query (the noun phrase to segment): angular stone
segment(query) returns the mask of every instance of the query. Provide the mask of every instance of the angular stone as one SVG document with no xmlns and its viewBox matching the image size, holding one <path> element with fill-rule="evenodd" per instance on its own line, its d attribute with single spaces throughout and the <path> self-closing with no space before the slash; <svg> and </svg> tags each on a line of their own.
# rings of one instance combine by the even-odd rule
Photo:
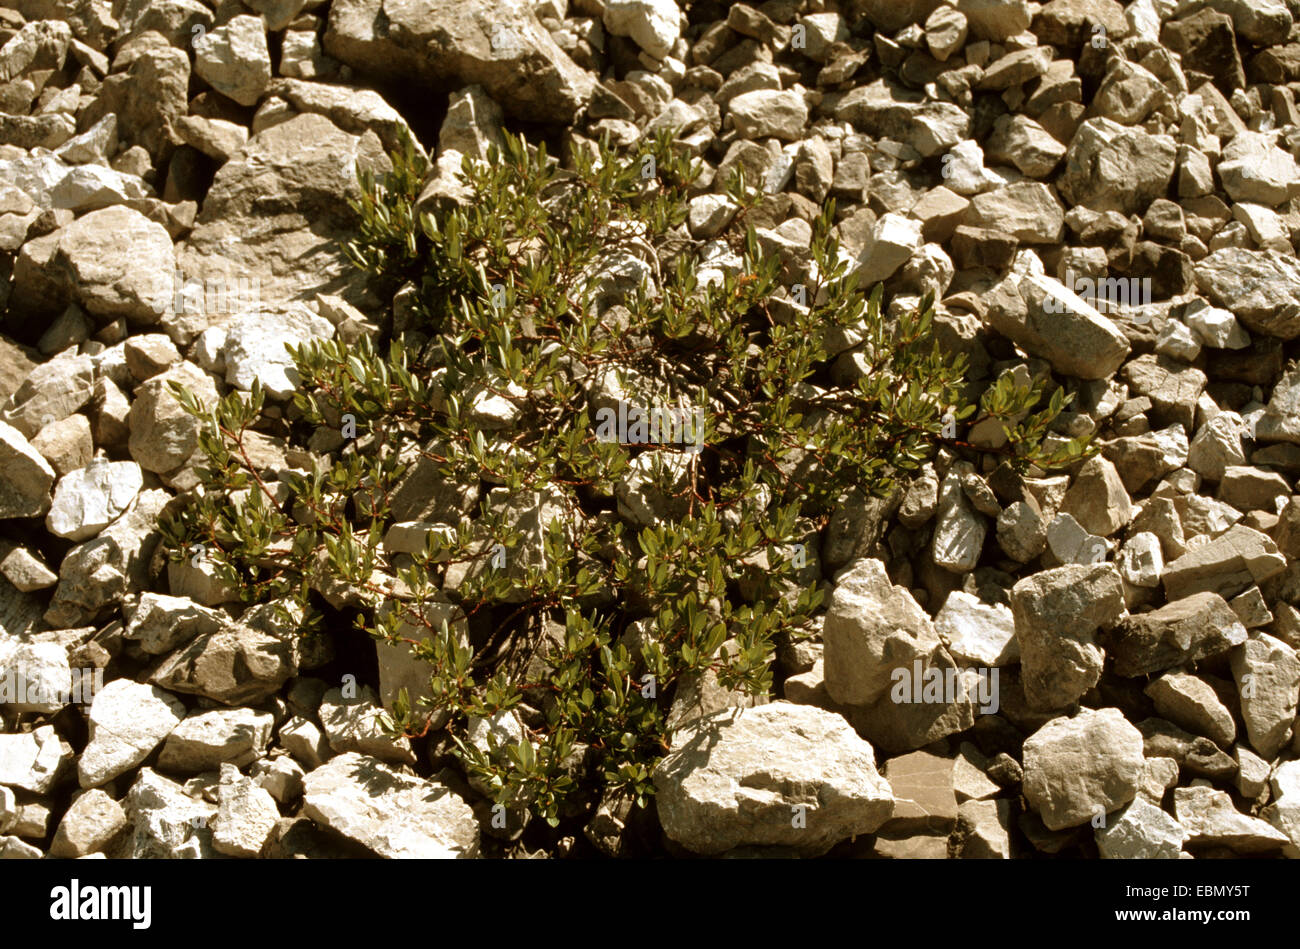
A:
<svg viewBox="0 0 1300 949">
<path fill-rule="evenodd" d="M 1229 311 L 1246 327 L 1252 331 L 1287 340 L 1300 336 L 1300 263 L 1294 257 L 1271 250 L 1253 250 L 1241 247 L 1222 247 L 1196 263 L 1197 287 L 1212 303 Z"/>
<path fill-rule="evenodd" d="M 867 705 L 879 699 L 888 689 L 895 669 L 910 669 L 912 659 L 926 659 L 942 648 L 930 618 L 904 587 L 892 585 L 880 560 L 862 559 L 840 572 L 830 602 L 823 630 L 826 689 L 836 702 L 851 705 Z"/>
<path fill-rule="evenodd" d="M 949 594 L 940 610 L 934 618 L 934 629 L 957 662 L 977 666 L 994 667 L 1014 664 L 1020 660 L 1019 644 L 1015 636 L 1014 616 L 1008 606 L 998 603 L 985 603 L 975 596 L 957 589 Z"/>
<path fill-rule="evenodd" d="M 1167 565 L 1162 578 L 1167 597 L 1172 602 L 1197 593 L 1208 591 L 1217 593 L 1224 597 L 1234 596 L 1286 569 L 1286 561 L 1269 536 L 1238 523 L 1206 544 L 1194 548 Z"/>
<path fill-rule="evenodd" d="M 32 518 L 41 516 L 48 510 L 51 502 L 50 491 L 54 483 L 55 473 L 48 463 L 30 444 L 20 431 L 0 420 L 0 518 Z"/>
<path fill-rule="evenodd" d="M 1109 119 L 1098 117 L 1083 122 L 1071 141 L 1059 180 L 1060 192 L 1071 205 L 1083 205 L 1095 211 L 1115 210 L 1125 214 L 1142 213 L 1153 200 L 1164 196 L 1175 169 L 1177 148 L 1173 138 L 1166 135 L 1152 135 L 1140 128 L 1125 127 Z"/>
<path fill-rule="evenodd" d="M 123 805 L 132 826 L 129 836 L 120 852 L 113 855 L 133 859 L 191 859 L 210 858 L 215 855 L 209 823 L 218 809 L 203 799 L 189 796 L 181 785 L 162 776 L 147 767 L 141 769 L 139 776 L 126 795 Z"/>
<path fill-rule="evenodd" d="M 359 136 L 347 134 L 322 115 L 303 114 L 256 132 L 240 152 L 219 168 L 190 234 L 177 247 L 177 265 L 187 280 L 224 289 L 225 294 L 215 294 L 217 310 L 235 293 L 270 301 L 310 298 L 316 294 L 341 292 L 352 303 L 359 294 L 337 241 L 355 232 L 358 218 L 347 202 L 359 196 L 356 167 L 387 170 L 380 140 L 370 132 Z M 187 314 L 185 320 L 169 316 L 169 335 L 185 344 L 209 325 L 210 317 L 228 314 L 206 312 L 206 302 L 199 313 Z"/>
<path fill-rule="evenodd" d="M 383 858 L 472 858 L 478 856 L 479 830 L 473 811 L 460 796 L 440 783 L 400 773 L 376 758 L 350 751 L 305 775 L 302 812 L 319 825 L 362 845 Z"/>
<path fill-rule="evenodd" d="M 1011 606 L 1015 619 L 1016 637 L 1021 649 L 1021 669 L 1026 700 L 1032 708 L 1046 711 L 1067 708 L 1100 680 L 1104 654 L 1094 641 L 1096 628 L 1114 622 L 1124 611 L 1122 582 L 1113 564 L 1088 565 L 1070 565 L 1042 571 L 1018 582 L 1011 590 Z"/>
<path fill-rule="evenodd" d="M 905 143 L 915 149 L 924 157 L 931 157 L 969 138 L 971 126 L 969 117 L 964 110 L 950 103 L 927 101 L 923 94 L 881 79 L 867 85 L 854 88 L 836 105 L 836 119 L 851 121 L 855 127 L 868 134 Z"/>
<path fill-rule="evenodd" d="M 192 774 L 218 769 L 224 762 L 242 768 L 265 754 L 275 719 L 270 713 L 240 708 L 236 709 L 217 709 L 191 714 L 181 721 L 166 739 L 158 760 L 158 768 L 169 773 Z"/>
<path fill-rule="evenodd" d="M 1114 466 L 1102 456 L 1096 455 L 1084 462 L 1062 503 L 1060 511 L 1071 516 L 1084 528 L 1093 534 L 1108 538 L 1131 521 L 1134 513 L 1129 496 Z"/>
<path fill-rule="evenodd" d="M 97 787 L 138 765 L 159 745 L 184 717 L 186 709 L 178 699 L 159 688 L 120 678 L 109 683 L 96 695 L 88 713 L 90 739 L 78 760 L 79 781 L 83 788 Z"/>
<path fill-rule="evenodd" d="M 46 724 L 30 732 L 11 734 L 0 734 L 0 786 L 8 786 L 38 794 L 44 794 L 52 788 L 67 765 L 71 764 L 73 756 L 71 746 L 56 734 L 54 726 Z"/>
<path fill-rule="evenodd" d="M 1012 820 L 1012 802 L 1005 799 L 992 800 L 969 800 L 961 804 L 958 810 L 958 825 L 956 839 L 957 856 L 962 859 L 1010 859 L 1012 855 L 1010 829 Z"/>
<path fill-rule="evenodd" d="M 1225 191 L 1234 202 L 1252 202 L 1272 208 L 1300 194 L 1300 165 L 1290 153 L 1277 146 L 1275 137 L 1258 132 L 1244 131 L 1233 138 L 1224 149 L 1222 159 L 1217 167 Z"/>
<path fill-rule="evenodd" d="M 1110 649 L 1117 675 L 1128 677 L 1150 674 L 1219 654 L 1246 641 L 1247 632 L 1222 596 L 1212 591 L 1201 591 L 1176 600 L 1154 611 L 1127 616 L 1116 625 Z"/>
<path fill-rule="evenodd" d="M 1100 855 L 1104 859 L 1178 859 L 1189 833 L 1174 818 L 1157 806 L 1139 796 L 1116 815 L 1108 817 L 1106 825 L 1096 830 L 1095 835 Z"/>
<path fill-rule="evenodd" d="M 434 94 L 445 94 L 447 89 L 477 84 L 516 118 L 566 125 L 591 98 L 595 83 L 593 77 L 574 63 L 539 22 L 530 4 L 517 0 L 493 3 L 486 0 L 435 0 L 421 4 L 390 3 L 379 0 L 345 0 L 331 5 L 323 46 L 328 55 L 377 80 L 394 81 Z M 675 5 L 658 0 L 652 5 L 665 13 L 671 4 L 673 18 L 680 16 Z M 650 40 L 653 32 L 641 36 L 658 50 L 662 47 Z"/>
<path fill-rule="evenodd" d="M 1108 814 L 1135 799 L 1143 769 L 1143 746 L 1141 733 L 1126 721 L 1119 709 L 1108 708 L 1100 710 L 1083 709 L 1072 718 L 1060 717 L 1048 722 L 1024 742 L 1024 795 L 1050 831 L 1083 825 L 1100 815 Z"/>
<path fill-rule="evenodd" d="M 954 829 L 958 814 L 958 806 L 953 785 L 954 761 L 921 750 L 890 759 L 885 763 L 883 774 L 894 794 L 895 807 L 890 819 L 879 829 L 883 835 L 894 837 L 916 834 L 948 834 Z"/>
<path fill-rule="evenodd" d="M 78 302 L 90 313 L 103 318 L 125 317 L 131 322 L 146 325 L 156 322 L 170 297 L 174 258 L 172 241 L 165 228 L 132 209 L 116 206 L 93 211 L 79 218 L 65 229 L 60 237 L 54 264 L 65 272 L 66 280 Z"/>
<path fill-rule="evenodd" d="M 415 758 L 407 738 L 394 739 L 384 733 L 380 721 L 384 711 L 372 689 L 365 685 L 355 697 L 344 697 L 342 688 L 334 688 L 326 693 L 320 706 L 320 720 L 334 752 L 341 754 L 356 752 L 400 764 L 415 764 Z"/>
<path fill-rule="evenodd" d="M 1171 672 L 1154 679 L 1146 687 L 1143 692 L 1153 700 L 1157 711 L 1162 717 L 1194 733 L 1204 735 L 1225 748 L 1230 747 L 1236 736 L 1236 728 L 1231 712 L 1219 699 L 1213 688 L 1203 680 L 1190 674 Z"/>
<path fill-rule="evenodd" d="M 1114 323 L 1058 281 L 1044 275 L 1026 274 L 1016 283 L 1009 279 L 993 291 L 986 318 L 993 328 L 1031 354 L 1049 361 L 1057 372 L 1083 379 L 1103 379 L 1114 373 L 1128 355 L 1131 345 Z"/>
<path fill-rule="evenodd" d="M 238 389 L 249 390 L 256 380 L 272 398 L 285 399 L 295 391 L 299 382 L 292 358 L 286 345 L 297 346 L 312 339 L 329 339 L 335 330 L 328 320 L 310 313 L 305 307 L 295 307 L 279 312 L 252 312 L 240 315 L 226 324 L 226 339 L 223 352 L 226 369 L 225 381 Z"/>
<path fill-rule="evenodd" d="M 189 462 L 198 449 L 202 422 L 187 412 L 171 390 L 170 383 L 182 385 L 195 395 L 200 404 L 212 405 L 218 397 L 216 386 L 209 375 L 189 362 L 181 362 L 166 372 L 148 380 L 139 386 L 129 414 L 129 449 L 132 458 L 145 470 L 160 473 L 170 472 Z"/>
<path fill-rule="evenodd" d="M 1178 787 L 1173 792 L 1176 819 L 1188 831 L 1188 845 L 1224 846 L 1240 854 L 1253 854 L 1278 849 L 1291 843 L 1286 835 L 1263 821 L 1239 812 L 1226 792 L 1207 786 Z"/>
<path fill-rule="evenodd" d="M 254 858 L 260 855 L 281 817 L 274 799 L 267 791 L 239 773 L 234 764 L 221 764 L 221 782 L 217 789 L 218 811 L 211 824 L 213 846 L 216 851 L 233 857 Z"/>
<path fill-rule="evenodd" d="M 143 486 L 143 474 L 139 465 L 132 461 L 114 462 L 100 459 L 61 478 L 55 489 L 51 508 L 46 518 L 46 528 L 56 536 L 75 541 L 82 541 L 97 534 L 126 510 Z"/>
<path fill-rule="evenodd" d="M 173 691 L 201 695 L 230 706 L 256 703 L 276 692 L 297 670 L 293 644 L 247 627 L 231 624 L 214 633 L 201 635 L 163 660 L 153 672 L 149 681 Z"/>
<path fill-rule="evenodd" d="M 777 702 L 750 709 L 726 711 L 701 719 L 674 735 L 672 749 L 655 769 L 656 800 L 664 830 L 675 841 L 695 853 L 714 855 L 745 846 L 778 847 L 813 856 L 852 836 L 876 831 L 890 816 L 895 804 L 889 785 L 876 771 L 874 751 L 838 715 L 812 707 Z"/>
<path fill-rule="evenodd" d="M 93 788 L 79 795 L 62 817 L 49 851 L 50 856 L 60 858 L 76 858 L 104 851 L 128 827 L 127 815 L 120 805 L 101 789 Z"/>
<path fill-rule="evenodd" d="M 197 75 L 219 92 L 243 106 L 254 106 L 271 81 L 271 61 L 264 25 L 260 17 L 240 15 L 194 39 L 195 61 L 194 69 Z"/>
<path fill-rule="evenodd" d="M 1266 759 L 1273 760 L 1290 739 L 1300 697 L 1300 660 L 1292 647 L 1266 633 L 1254 631 L 1244 643 L 1234 649 L 1231 658 L 1232 673 L 1238 689 L 1242 714 L 1251 746 Z"/>
<path fill-rule="evenodd" d="M 808 111 L 802 97 L 796 91 L 757 90 L 734 97 L 728 104 L 728 110 L 738 134 L 744 139 L 757 139 L 774 137 L 787 141 L 798 141 L 802 139 L 808 119 Z"/>
<path fill-rule="evenodd" d="M 3 412 L 4 420 L 27 438 L 31 438 L 48 425 L 66 418 L 86 404 L 92 395 L 95 370 L 92 358 L 82 355 L 60 355 L 38 366 L 31 371 L 11 397 Z"/>
</svg>

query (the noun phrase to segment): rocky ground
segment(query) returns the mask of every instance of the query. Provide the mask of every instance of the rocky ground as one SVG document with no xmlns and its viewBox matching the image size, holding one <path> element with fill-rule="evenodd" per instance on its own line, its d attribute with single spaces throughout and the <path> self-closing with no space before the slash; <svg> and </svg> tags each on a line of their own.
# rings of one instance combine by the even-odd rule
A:
<svg viewBox="0 0 1300 949">
<path fill-rule="evenodd" d="M 670 127 L 708 163 L 684 233 L 715 270 L 739 266 L 716 236 L 736 211 L 721 191 L 729 170 L 741 166 L 768 194 L 752 217 L 764 248 L 800 267 L 820 202 L 836 199 L 840 244 L 897 308 L 935 291 L 939 339 L 970 357 L 972 396 L 1002 377 L 1051 379 L 1078 397 L 1052 437 L 1094 434 L 1103 451 L 1070 473 L 1030 479 L 941 457 L 892 500 L 849 499 L 819 542 L 828 599 L 821 640 L 781 649 L 775 695 L 737 714 L 719 689 L 683 712 L 650 815 L 606 807 L 561 842 L 556 853 L 786 853 L 908 858 L 1300 856 L 1300 495 L 1300 369 L 1292 362 L 1300 329 L 1300 3 L 1295 0 L 803 0 L 675 5 L 671 0 L 331 0 L 20 0 L 0 16 L 0 680 L 36 683 L 36 692 L 0 693 L 0 857 L 544 855 L 492 826 L 490 803 L 451 769 L 432 773 L 423 745 L 384 738 L 375 719 L 409 669 L 391 647 L 338 639 L 307 649 L 263 606 L 240 611 L 199 561 L 167 564 L 158 549 L 157 517 L 196 485 L 197 424 L 169 394 L 179 380 L 208 400 L 258 380 L 278 399 L 293 391 L 283 342 L 364 332 L 377 301 L 350 275 L 337 241 L 352 234 L 356 162 L 378 168 L 405 126 L 437 162 L 425 199 L 457 200 L 460 155 L 481 156 L 505 125 L 551 141 L 563 156 L 604 134 L 623 144 Z M 255 445 L 267 468 L 296 469 L 303 461 L 270 436 Z M 852 380 L 857 355 L 846 338 L 833 369 Z M 996 448 L 999 431 L 978 426 L 961 437 Z"/>
</svg>

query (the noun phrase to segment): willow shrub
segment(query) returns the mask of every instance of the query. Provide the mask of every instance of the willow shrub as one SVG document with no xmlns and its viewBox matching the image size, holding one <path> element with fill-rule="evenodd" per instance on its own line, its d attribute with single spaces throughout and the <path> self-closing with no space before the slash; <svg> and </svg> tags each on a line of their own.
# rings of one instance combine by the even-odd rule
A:
<svg viewBox="0 0 1300 949">
<path fill-rule="evenodd" d="M 216 573 L 249 603 L 277 602 L 307 631 L 345 613 L 374 638 L 406 643 L 428 667 L 428 687 L 415 700 L 404 690 L 385 713 L 392 734 L 439 736 L 478 786 L 508 807 L 555 825 L 615 795 L 647 802 L 654 766 L 670 747 L 673 696 L 713 676 L 721 686 L 757 695 L 770 690 L 775 645 L 807 635 L 822 600 L 814 539 L 851 490 L 886 493 L 943 447 L 976 461 L 979 452 L 957 438 L 958 426 L 990 417 L 1006 420 L 1005 461 L 1043 469 L 1076 461 L 1090 450 L 1077 440 L 1046 450 L 1043 437 L 1065 403 L 1061 393 L 1003 383 L 987 389 L 979 406 L 962 403 L 965 360 L 942 353 L 931 335 L 932 301 L 894 321 L 881 312 L 881 287 L 863 294 L 838 253 L 831 206 L 814 223 L 810 254 L 794 268 L 807 282 L 781 287 L 792 263 L 763 252 L 746 217 L 758 198 L 737 178 L 726 189 L 739 210 L 710 251 L 731 253 L 731 265 L 709 269 L 683 227 L 696 166 L 663 135 L 631 154 L 577 152 L 571 170 L 509 135 L 504 148 L 462 167 L 474 200 L 418 211 L 426 163 L 406 142 L 380 180 L 362 172 L 361 228 L 347 255 L 394 303 L 371 332 L 292 348 L 300 383 L 289 404 L 269 413 L 263 391 L 232 392 L 212 406 L 177 391 L 188 410 L 204 419 L 202 485 L 164 531 L 175 558 L 201 544 Z M 255 469 L 245 443 L 252 429 L 286 436 L 301 467 L 279 473 Z M 833 383 L 826 341 L 849 338 L 862 354 L 855 385 Z M 467 738 L 473 723 L 516 714 L 518 739 Z M 394 499 L 421 516 L 395 528 Z M 660 408 L 658 438 L 637 411 Z"/>
</svg>

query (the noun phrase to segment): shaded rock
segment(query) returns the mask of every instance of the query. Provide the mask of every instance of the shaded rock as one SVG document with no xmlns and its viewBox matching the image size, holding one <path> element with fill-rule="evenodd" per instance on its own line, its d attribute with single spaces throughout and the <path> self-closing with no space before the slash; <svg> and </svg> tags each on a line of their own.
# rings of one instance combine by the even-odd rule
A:
<svg viewBox="0 0 1300 949">
<path fill-rule="evenodd" d="M 186 646 L 164 659 L 152 673 L 149 681 L 173 691 L 200 695 L 231 706 L 256 703 L 276 692 L 297 670 L 293 644 L 243 626 L 231 624 L 214 633 L 201 635 Z"/>
</svg>

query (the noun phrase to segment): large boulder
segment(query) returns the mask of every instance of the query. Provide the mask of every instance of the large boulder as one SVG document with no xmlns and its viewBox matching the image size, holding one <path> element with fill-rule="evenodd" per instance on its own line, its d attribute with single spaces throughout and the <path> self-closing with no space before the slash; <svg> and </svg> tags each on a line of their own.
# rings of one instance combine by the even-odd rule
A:
<svg viewBox="0 0 1300 949">
<path fill-rule="evenodd" d="M 260 131 L 218 171 L 191 233 L 177 248 L 177 264 L 186 280 L 225 289 L 225 294 L 206 294 L 203 312 L 183 318 L 169 317 L 169 333 L 186 343 L 210 324 L 232 314 L 206 311 L 208 298 L 261 301 L 306 300 L 319 293 L 340 293 L 357 303 L 358 285 L 339 244 L 355 234 L 358 218 L 347 202 L 360 196 L 356 177 L 357 165 L 383 171 L 389 167 L 380 140 L 372 131 L 361 135 L 346 134 L 323 115 L 303 114 Z"/>
<path fill-rule="evenodd" d="M 415 82 L 439 94 L 467 84 L 480 84 L 499 104 L 517 118 L 567 125 L 588 101 L 596 84 L 593 76 L 578 67 L 543 28 L 529 3 L 519 0 L 338 0 L 331 7 L 324 43 L 325 52 L 362 73 L 384 81 L 406 84 Z"/>
<path fill-rule="evenodd" d="M 894 799 L 888 783 L 876 772 L 874 751 L 839 715 L 810 706 L 777 702 L 748 709 L 723 711 L 696 720 L 674 735 L 672 749 L 656 768 L 654 776 L 659 817 L 668 836 L 693 852 L 714 856 L 741 847 L 774 847 L 805 855 L 822 854 L 843 839 L 876 831 L 892 814 Z"/>
</svg>

